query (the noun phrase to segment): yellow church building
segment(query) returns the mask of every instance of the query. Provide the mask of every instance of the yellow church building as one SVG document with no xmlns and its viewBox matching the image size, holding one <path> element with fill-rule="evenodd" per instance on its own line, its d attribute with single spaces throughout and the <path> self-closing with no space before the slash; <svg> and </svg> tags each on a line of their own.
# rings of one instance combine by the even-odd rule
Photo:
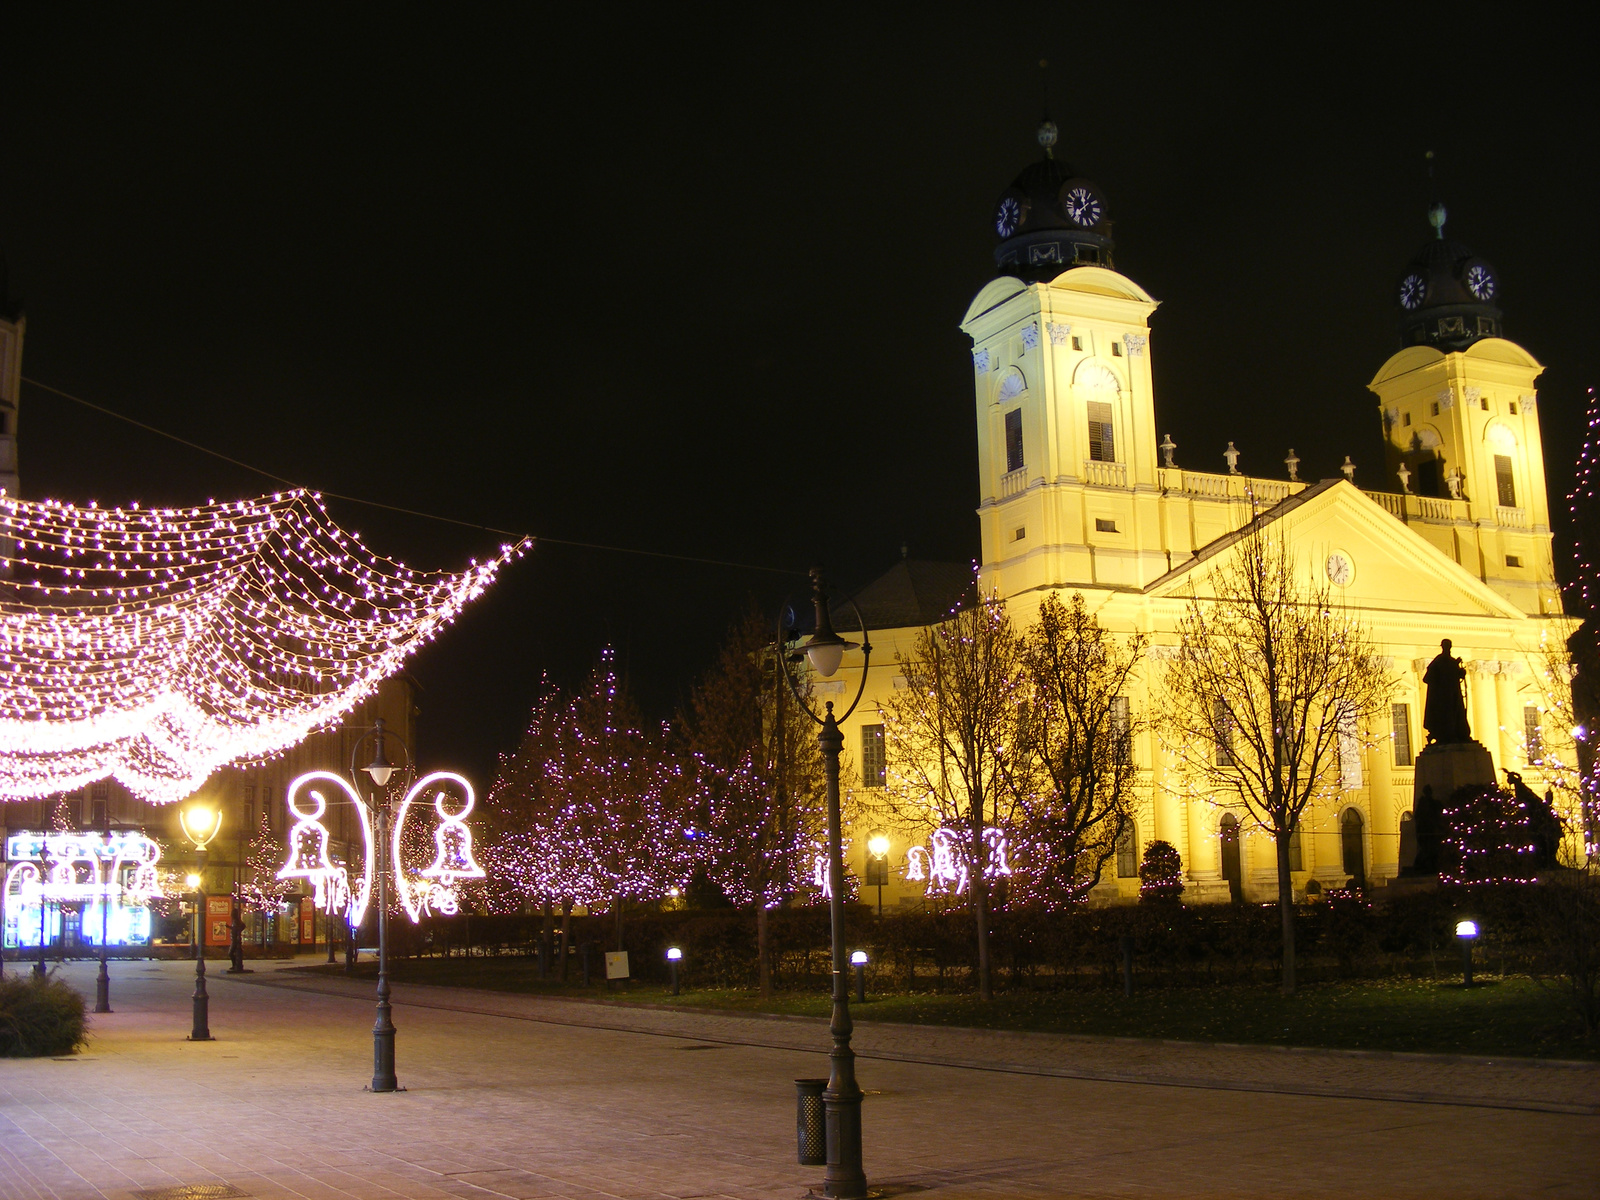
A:
<svg viewBox="0 0 1600 1200">
<path fill-rule="evenodd" d="M 1402 348 L 1378 367 L 1369 384 L 1386 437 L 1388 492 L 1357 487 L 1347 475 L 1317 482 L 1268 478 L 1199 472 L 1174 464 L 1174 445 L 1156 426 L 1151 367 L 1156 299 L 1115 268 L 1106 203 L 1098 187 L 1054 155 L 1054 126 L 1039 131 L 1046 156 L 1020 173 L 994 211 L 996 277 L 976 294 L 960 325 L 972 340 L 983 590 L 1004 599 L 1015 623 L 1026 628 L 1047 595 L 1081 593 L 1102 625 L 1117 634 L 1146 633 L 1152 643 L 1129 702 L 1140 723 L 1135 837 L 1109 866 L 1096 896 L 1105 901 L 1136 896 L 1138 855 L 1154 838 L 1171 842 L 1183 857 L 1187 901 L 1276 899 L 1276 866 L 1271 835 L 1251 828 L 1247 815 L 1186 787 L 1150 721 L 1162 705 L 1163 672 L 1189 599 L 1234 551 L 1235 533 L 1259 514 L 1308 572 L 1324 573 L 1336 599 L 1354 612 L 1392 669 L 1393 701 L 1368 730 L 1359 770 L 1346 769 L 1337 801 L 1308 812 L 1297 839 L 1294 888 L 1340 886 L 1357 874 L 1377 889 L 1396 876 L 1405 856 L 1415 757 L 1423 746 L 1421 673 L 1447 636 L 1467 668 L 1467 703 L 1473 734 L 1501 769 L 1517 770 L 1541 794 L 1550 783 L 1535 761 L 1561 731 L 1548 723 L 1547 648 L 1571 634 L 1555 579 L 1536 386 L 1542 367 L 1527 351 L 1502 337 L 1496 272 L 1469 249 L 1445 237 L 1442 205 L 1429 214 L 1435 233 L 1397 281 L 1396 315 Z M 971 580 L 940 564 L 905 562 L 859 595 L 874 647 L 863 700 L 843 728 L 863 806 L 886 781 L 882 703 L 906 683 L 896 660 Z M 889 838 L 886 906 L 922 904 L 930 847 L 884 828 L 850 829 L 850 873 L 872 883 L 871 837 Z M 820 683 L 822 697 L 849 703 L 860 682 L 861 654 L 854 651 L 837 677 Z"/>
</svg>

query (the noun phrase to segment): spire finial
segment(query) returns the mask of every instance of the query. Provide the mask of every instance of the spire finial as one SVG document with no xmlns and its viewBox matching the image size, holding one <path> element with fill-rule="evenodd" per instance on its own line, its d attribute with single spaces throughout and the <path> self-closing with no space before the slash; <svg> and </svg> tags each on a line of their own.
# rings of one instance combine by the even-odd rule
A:
<svg viewBox="0 0 1600 1200">
<path fill-rule="evenodd" d="M 1037 139 L 1044 152 L 1047 159 L 1053 159 L 1053 148 L 1057 142 L 1059 134 L 1057 126 L 1050 118 L 1048 59 L 1039 59 L 1039 65 L 1041 72 L 1044 114 L 1037 129 Z"/>
<path fill-rule="evenodd" d="M 1428 211 L 1428 219 L 1430 224 L 1435 230 L 1437 239 L 1443 240 L 1443 229 L 1448 215 L 1445 207 L 1441 200 L 1435 198 Z M 1431 150 L 1425 152 L 1425 159 L 1428 165 L 1428 175 L 1430 190 L 1436 193 L 1434 166 L 1435 153 Z"/>
</svg>

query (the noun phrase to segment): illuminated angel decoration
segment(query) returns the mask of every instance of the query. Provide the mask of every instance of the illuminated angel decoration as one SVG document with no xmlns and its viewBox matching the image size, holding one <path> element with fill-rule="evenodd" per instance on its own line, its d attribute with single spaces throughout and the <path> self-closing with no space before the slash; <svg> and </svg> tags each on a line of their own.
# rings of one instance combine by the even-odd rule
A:
<svg viewBox="0 0 1600 1200">
<path fill-rule="evenodd" d="M 416 571 L 378 555 L 332 521 L 316 494 L 295 490 L 253 499 L 179 509 L 105 509 L 0 497 L 0 572 L 8 581 L 0 605 L 0 795 L 20 799 L 50 796 L 111 776 L 152 803 L 171 803 L 194 793 L 216 769 L 230 763 L 266 758 L 337 722 L 489 585 L 503 564 L 530 544 L 505 545 L 497 557 L 458 573 Z"/>
<path fill-rule="evenodd" d="M 926 882 L 926 896 L 964 895 L 970 883 L 965 831 L 941 827 L 932 834 L 929 847 L 913 846 L 908 851 L 905 878 L 908 882 Z M 1009 858 L 1009 842 L 1004 830 L 993 827 L 985 828 L 983 836 L 986 848 L 984 877 L 992 881 L 1012 874 Z"/>
</svg>

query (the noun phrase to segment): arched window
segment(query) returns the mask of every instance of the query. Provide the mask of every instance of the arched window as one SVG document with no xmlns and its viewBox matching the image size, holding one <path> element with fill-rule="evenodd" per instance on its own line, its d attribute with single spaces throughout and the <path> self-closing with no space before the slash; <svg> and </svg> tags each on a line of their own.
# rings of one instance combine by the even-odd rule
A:
<svg viewBox="0 0 1600 1200">
<path fill-rule="evenodd" d="M 1231 898 L 1236 904 L 1243 901 L 1239 822 L 1232 813 L 1224 813 L 1219 824 L 1220 855 L 1222 873 L 1229 885 Z"/>
<path fill-rule="evenodd" d="M 1364 882 L 1365 871 L 1364 850 L 1364 823 L 1360 812 L 1353 807 L 1346 809 L 1341 819 L 1342 868 L 1354 880 Z"/>
<path fill-rule="evenodd" d="M 1130 818 L 1126 824 L 1122 834 L 1118 839 L 1116 848 L 1117 864 L 1117 874 L 1119 878 L 1132 878 L 1138 876 L 1138 837 L 1136 823 Z"/>
</svg>

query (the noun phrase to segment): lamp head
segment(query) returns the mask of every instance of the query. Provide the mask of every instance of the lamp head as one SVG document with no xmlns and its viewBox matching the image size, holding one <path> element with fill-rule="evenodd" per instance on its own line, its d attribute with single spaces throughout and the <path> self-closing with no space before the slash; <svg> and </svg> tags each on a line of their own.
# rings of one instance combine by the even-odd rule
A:
<svg viewBox="0 0 1600 1200">
<path fill-rule="evenodd" d="M 868 954 L 863 950 L 857 950 L 851 953 L 851 963 L 855 966 L 865 966 L 868 961 Z"/>
<path fill-rule="evenodd" d="M 1478 927 L 1475 921 L 1466 919 L 1456 922 L 1455 933 L 1458 938 L 1470 939 L 1478 936 Z"/>
<path fill-rule="evenodd" d="M 192 891 L 198 889 L 201 881 L 201 877 L 198 873 L 190 872 L 185 877 L 185 883 L 188 889 Z"/>
<path fill-rule="evenodd" d="M 812 579 L 815 616 L 815 631 L 803 646 L 803 650 L 813 670 L 826 679 L 839 670 L 845 650 L 855 648 L 855 643 L 847 642 L 834 631 L 820 571 L 814 568 L 810 573 Z"/>
<path fill-rule="evenodd" d="M 683 956 L 680 948 L 676 947 L 672 947 L 666 950 L 666 957 L 668 961 L 676 962 L 681 960 Z"/>
<path fill-rule="evenodd" d="M 378 717 L 375 721 L 375 735 L 374 756 L 372 762 L 363 769 L 379 788 L 386 787 L 394 771 L 394 766 L 389 760 L 384 749 L 384 720 Z"/>
<path fill-rule="evenodd" d="M 199 850 L 204 850 L 220 829 L 221 821 L 221 811 L 204 803 L 194 803 L 180 810 L 179 815 L 180 826 L 186 838 Z"/>
<path fill-rule="evenodd" d="M 868 850 L 874 857 L 882 858 L 888 854 L 890 843 L 888 837 L 882 834 L 875 834 L 868 840 Z"/>
</svg>

